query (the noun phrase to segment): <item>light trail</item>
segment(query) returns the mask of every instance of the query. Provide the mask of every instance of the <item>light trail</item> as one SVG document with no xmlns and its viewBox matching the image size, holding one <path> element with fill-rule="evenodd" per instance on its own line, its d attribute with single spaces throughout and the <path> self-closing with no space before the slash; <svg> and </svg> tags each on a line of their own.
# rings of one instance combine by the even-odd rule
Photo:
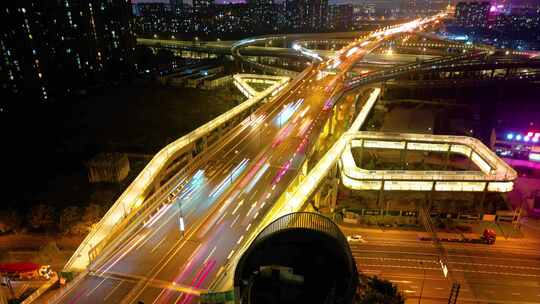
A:
<svg viewBox="0 0 540 304">
<path fill-rule="evenodd" d="M 233 181 L 244 169 L 249 161 L 249 159 L 243 159 L 232 171 L 229 175 L 226 176 L 223 180 L 214 190 L 210 195 L 210 197 L 213 197 L 222 192 L 227 185 L 232 183 L 232 179 Z"/>
<path fill-rule="evenodd" d="M 174 205 L 170 203 L 166 203 L 161 207 L 159 209 L 148 221 L 143 224 L 144 229 L 145 228 L 149 228 L 150 227 L 166 213 L 166 212 Z"/>
<path fill-rule="evenodd" d="M 292 116 L 301 105 L 305 99 L 301 98 L 296 101 L 297 102 L 292 102 L 284 106 L 284 107 L 278 114 L 274 120 L 275 125 L 279 127 L 283 126 Z"/>
<path fill-rule="evenodd" d="M 246 175 L 242 180 L 239 185 L 239 188 L 244 188 L 248 182 L 252 180 L 253 177 L 265 162 L 267 159 L 267 157 L 262 157 L 255 165 Z"/>
<path fill-rule="evenodd" d="M 244 193 L 249 193 L 262 176 L 268 169 L 270 167 L 269 163 L 265 163 L 262 167 L 257 173 L 244 190 Z"/>
</svg>

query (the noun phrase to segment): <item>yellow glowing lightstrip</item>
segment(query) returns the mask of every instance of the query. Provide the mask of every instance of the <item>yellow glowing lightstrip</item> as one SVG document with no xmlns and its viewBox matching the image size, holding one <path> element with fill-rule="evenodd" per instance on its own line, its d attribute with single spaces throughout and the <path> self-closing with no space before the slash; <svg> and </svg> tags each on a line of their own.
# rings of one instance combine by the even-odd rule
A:
<svg viewBox="0 0 540 304">
<path fill-rule="evenodd" d="M 488 187 L 488 191 L 493 192 L 509 192 L 513 190 L 514 183 L 512 182 L 489 182 Z"/>
<path fill-rule="evenodd" d="M 403 141 L 382 141 L 368 140 L 364 140 L 364 147 L 366 148 L 370 148 L 391 149 L 405 149 L 405 144 L 407 144 Z"/>
<path fill-rule="evenodd" d="M 430 191 L 433 187 L 433 182 L 431 181 L 395 181 L 389 180 L 391 181 L 385 181 L 384 184 L 384 190 L 396 190 L 409 191 L 413 190 L 418 191 Z"/>
<path fill-rule="evenodd" d="M 184 136 L 178 139 L 158 152 L 121 195 L 91 232 L 87 235 L 68 262 L 64 269 L 85 269 L 89 263 L 89 251 L 112 232 L 119 228 L 116 226 L 121 223 L 123 218 L 141 206 L 145 199 L 143 196 L 147 189 L 153 186 L 154 180 L 164 168 L 168 161 L 177 153 L 211 132 L 219 126 L 228 121 L 269 96 L 276 91 L 284 88 L 290 77 L 279 77 L 279 81 L 263 91 L 258 93 L 253 97 Z"/>
<path fill-rule="evenodd" d="M 296 190 L 289 198 L 284 205 L 282 209 L 278 211 L 274 218 L 293 212 L 298 211 L 299 209 L 311 195 L 316 188 L 329 171 L 336 163 L 339 159 L 347 143 L 352 138 L 351 133 L 345 132 L 326 153 L 305 178 L 302 183 L 298 186 Z M 364 106 L 349 128 L 349 132 L 359 130 L 375 103 L 381 91 L 381 88 L 375 88 L 370 95 Z"/>
<path fill-rule="evenodd" d="M 358 185 L 359 189 L 373 188 L 374 186 L 361 185 L 347 179 L 370 180 L 376 180 L 427 181 L 431 180 L 448 181 L 497 181 L 501 182 L 512 181 L 517 177 L 516 172 L 477 139 L 469 137 L 422 134 L 394 133 L 366 132 L 358 132 L 351 140 L 341 157 L 341 175 L 344 182 L 351 186 Z M 388 147 L 393 146 L 397 148 L 402 145 L 396 143 L 407 141 L 406 148 L 433 151 L 453 151 L 472 158 L 473 162 L 480 167 L 482 171 L 415 171 L 377 170 L 366 170 L 357 167 L 351 152 L 351 147 L 366 146 L 366 142 L 370 142 L 369 146 L 376 147 Z M 455 189 L 472 189 L 469 191 L 479 191 L 485 189 L 479 184 L 455 184 Z M 452 188 L 452 184 L 445 185 L 441 184 L 437 189 Z M 488 187 L 488 189 L 509 189 L 509 185 L 505 187 Z M 416 187 L 420 190 L 428 187 L 427 184 Z M 439 143 L 430 143 L 426 141 L 431 141 Z"/>
<path fill-rule="evenodd" d="M 409 142 L 407 145 L 407 149 L 411 150 L 432 151 L 440 151 L 440 152 L 449 150 L 449 145 L 447 144 L 443 144 L 425 143 L 421 143 Z"/>
</svg>

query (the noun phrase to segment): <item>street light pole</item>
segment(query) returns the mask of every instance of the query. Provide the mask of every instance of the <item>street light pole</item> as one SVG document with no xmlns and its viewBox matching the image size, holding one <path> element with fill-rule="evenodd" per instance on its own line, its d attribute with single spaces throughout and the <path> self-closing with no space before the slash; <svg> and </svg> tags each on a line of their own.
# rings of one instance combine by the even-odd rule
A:
<svg viewBox="0 0 540 304">
<path fill-rule="evenodd" d="M 425 268 L 423 262 L 420 262 L 421 265 L 423 270 L 423 278 L 421 288 L 420 295 L 418 303 L 420 304 L 421 302 L 425 280 Z"/>
<path fill-rule="evenodd" d="M 179 229 L 183 238 L 185 230 L 185 225 L 182 213 L 181 205 L 181 201 L 179 198 L 178 202 L 179 214 Z"/>
</svg>

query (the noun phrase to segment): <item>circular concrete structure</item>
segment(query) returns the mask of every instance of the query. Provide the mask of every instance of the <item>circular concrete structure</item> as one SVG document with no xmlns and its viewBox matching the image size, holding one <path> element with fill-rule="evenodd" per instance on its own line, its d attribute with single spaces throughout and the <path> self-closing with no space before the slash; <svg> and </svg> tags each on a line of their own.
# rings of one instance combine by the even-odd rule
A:
<svg viewBox="0 0 540 304">
<path fill-rule="evenodd" d="M 252 303 L 256 304 L 277 303 L 281 304 L 294 303 L 351 303 L 358 283 L 358 276 L 356 266 L 346 239 L 337 226 L 328 218 L 315 213 L 300 212 L 286 215 L 269 224 L 255 239 L 238 263 L 234 277 L 235 297 L 238 303 Z"/>
</svg>

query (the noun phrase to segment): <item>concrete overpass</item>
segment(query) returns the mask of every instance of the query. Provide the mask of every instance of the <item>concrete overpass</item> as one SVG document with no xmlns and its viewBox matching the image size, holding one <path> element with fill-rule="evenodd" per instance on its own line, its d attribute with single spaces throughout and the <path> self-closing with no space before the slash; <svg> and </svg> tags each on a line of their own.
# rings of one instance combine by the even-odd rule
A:
<svg viewBox="0 0 540 304">
<path fill-rule="evenodd" d="M 335 172 L 341 155 L 354 133 L 359 130 L 378 98 L 381 89 L 375 88 L 364 101 L 355 119 L 345 124 L 345 131 L 336 123 L 340 107 L 334 107 L 346 93 L 359 88 L 358 83 L 343 83 L 347 73 L 368 51 L 377 47 L 386 38 L 401 32 L 413 30 L 440 17 L 436 16 L 374 32 L 365 40 L 356 41 L 341 51 L 347 58 L 337 63 L 335 58 L 316 65 L 310 65 L 283 89 L 282 84 L 266 90 L 254 98 L 240 110 L 235 108 L 225 119 L 210 122 L 211 130 L 230 124 L 232 117 L 248 112 L 242 123 L 234 125 L 225 135 L 218 132 L 218 141 L 206 146 L 204 138 L 211 132 L 197 129 L 199 135 L 189 134 L 160 151 L 89 235 L 65 268 L 77 270 L 88 269 L 56 301 L 57 303 L 134 302 L 140 300 L 149 301 L 190 303 L 199 294 L 209 289 L 214 290 L 228 289 L 232 286 L 231 269 L 258 232 L 277 217 L 299 210 L 318 192 L 321 183 Z M 181 150 L 186 146 L 199 147 L 196 157 L 161 186 L 160 177 L 178 157 Z M 250 114 L 251 106 L 269 98 L 268 102 Z M 320 73 L 331 66 L 338 69 L 337 74 Z M 269 96 L 281 89 L 273 99 Z"/>
</svg>

